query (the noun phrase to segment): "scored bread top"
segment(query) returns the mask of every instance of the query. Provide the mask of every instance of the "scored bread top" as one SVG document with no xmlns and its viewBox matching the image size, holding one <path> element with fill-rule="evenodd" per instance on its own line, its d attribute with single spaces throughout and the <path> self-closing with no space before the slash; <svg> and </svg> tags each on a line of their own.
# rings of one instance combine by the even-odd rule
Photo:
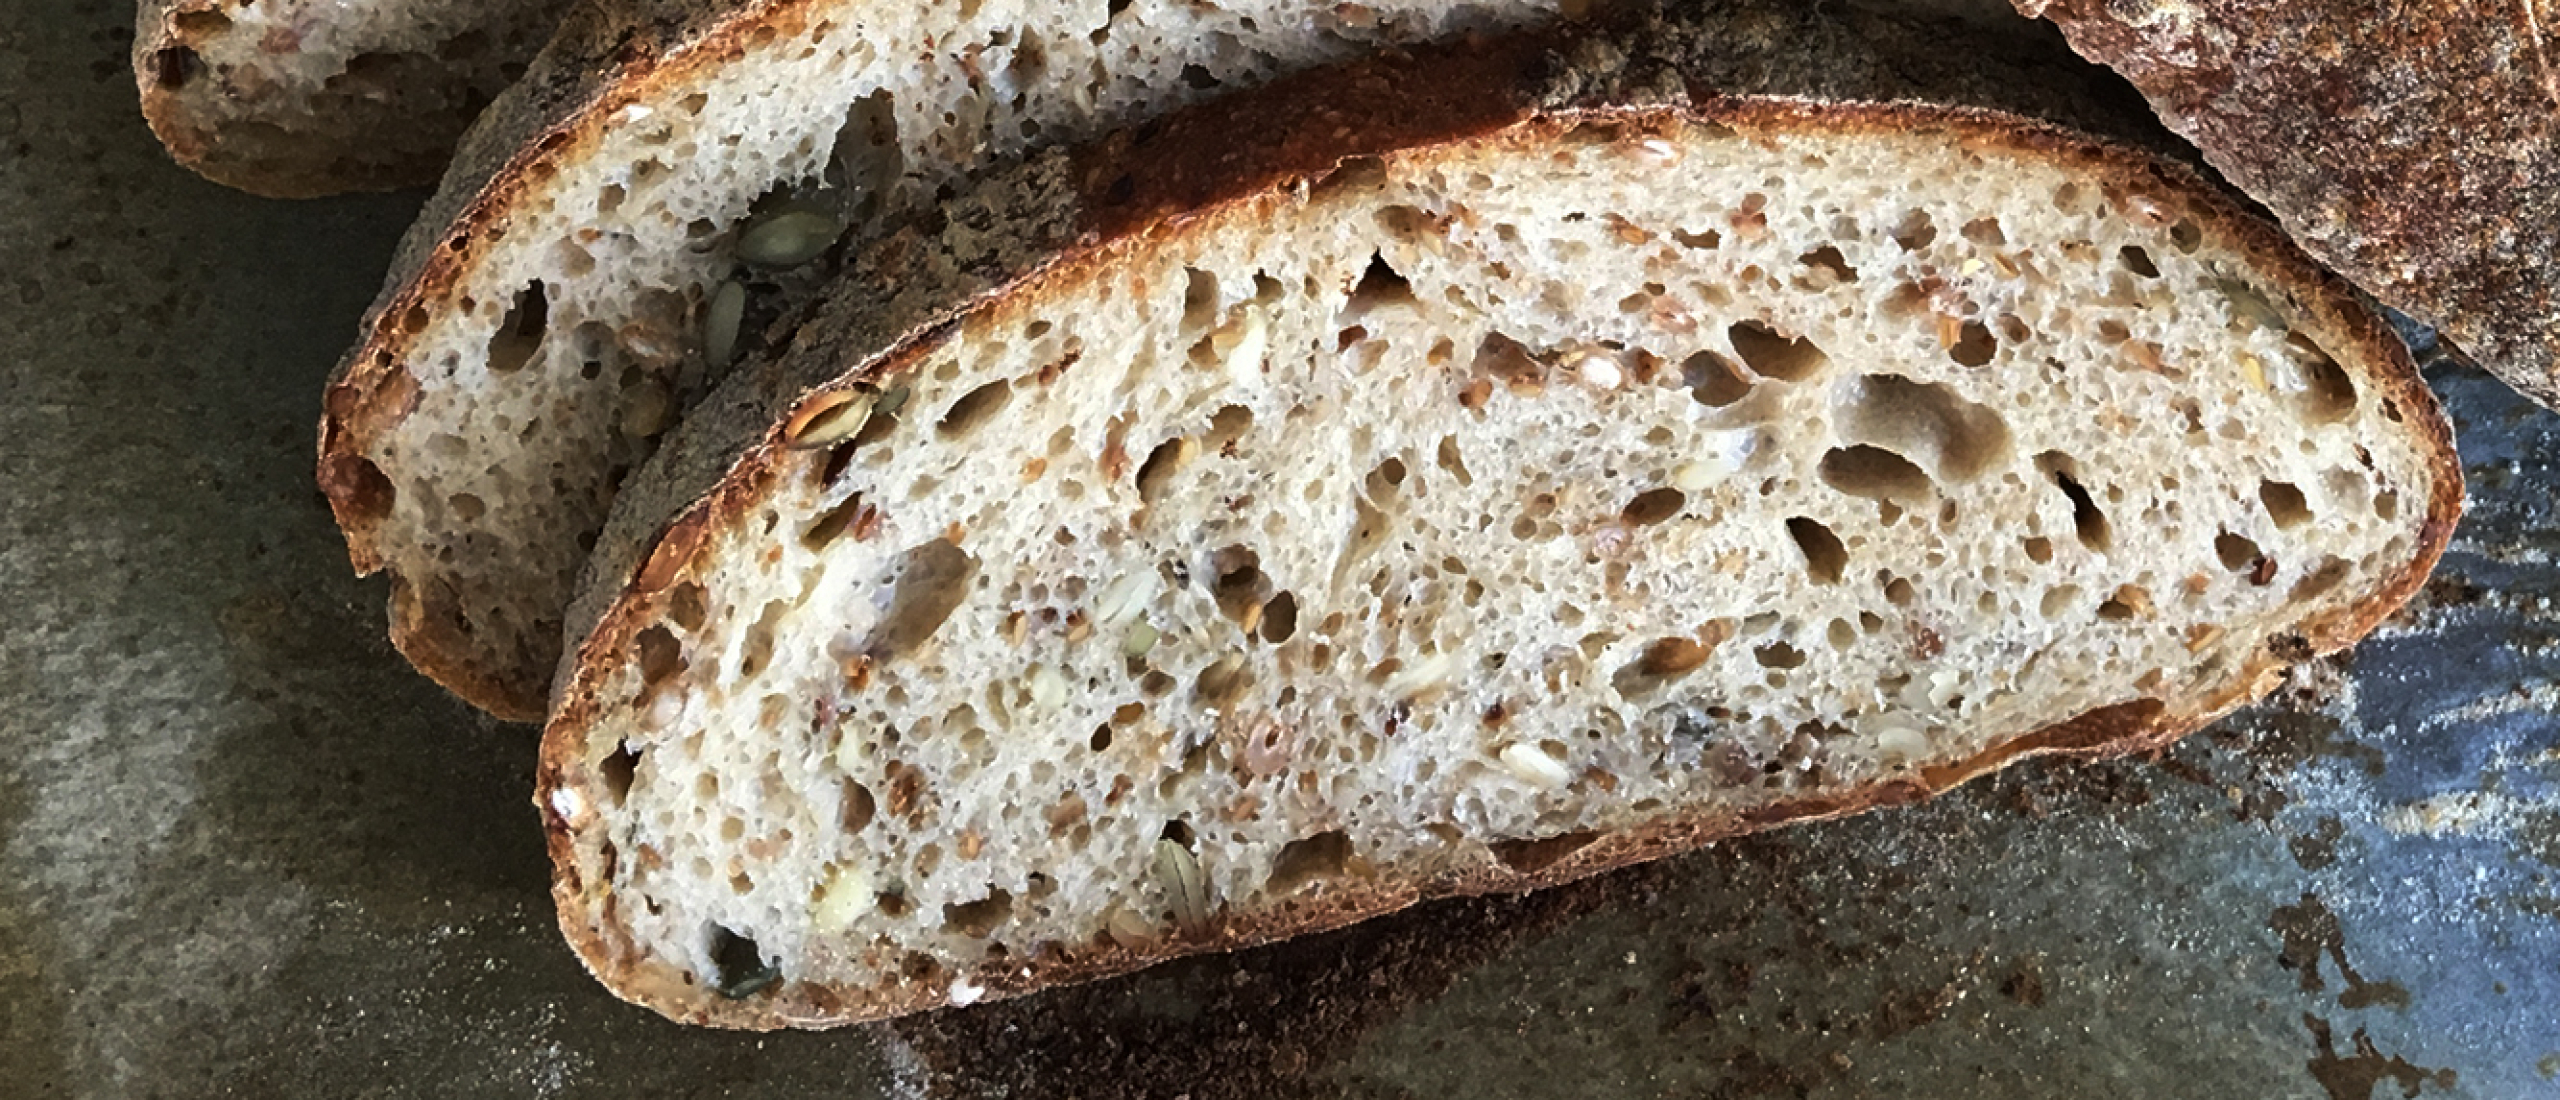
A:
<svg viewBox="0 0 2560 1100">
<path fill-rule="evenodd" d="M 1075 154 L 1037 158 L 1017 172 L 986 184 L 934 234 L 917 231 L 868 252 L 782 354 L 733 378 L 636 478 L 601 543 L 573 629 L 595 624 L 568 662 L 546 734 L 538 795 L 556 865 L 563 928 L 589 966 L 619 993 L 679 1019 L 748 1027 L 825 1026 L 1122 971 L 1173 955 L 1329 928 L 1421 897 L 1490 889 L 1527 889 L 1669 852 L 1722 835 L 1924 796 L 2026 754 L 2122 752 L 2157 746 L 2265 690 L 2284 664 L 2355 639 L 2418 587 L 2449 534 L 2460 505 L 2459 474 L 2441 417 L 2403 349 L 2337 284 L 2182 168 L 2008 114 L 1908 103 L 1718 95 L 1612 48 L 1519 40 L 1446 55 L 1355 66 L 1244 102 L 1199 109 Z M 2235 616 L 2228 636 L 2201 618 L 2164 643 L 2191 665 L 2071 688 L 2027 701 L 2061 709 L 2028 728 L 2003 727 L 1996 689 L 1963 708 L 1975 692 L 1933 672 L 1981 671 L 1986 645 L 2018 644 L 2009 634 L 1985 637 L 1909 631 L 1899 674 L 1920 686 L 1913 711 L 1947 710 L 1969 718 L 1925 729 L 1867 725 L 1808 749 L 1789 732 L 1651 691 L 1645 678 L 1708 668 L 1738 699 L 1755 690 L 1724 663 L 1756 677 L 1836 678 L 1821 647 L 1881 645 L 1854 612 L 1844 641 L 1736 614 L 1659 649 L 1642 633 L 1604 639 L 1582 661 L 1596 671 L 1541 699 L 1478 696 L 1503 680 L 1502 669 L 1464 660 L 1420 685 L 1430 696 L 1389 708 L 1386 747 L 1367 752 L 1431 751 L 1488 789 L 1491 809 L 1455 812 L 1442 788 L 1418 792 L 1399 838 L 1334 805 L 1338 821 L 1299 818 L 1253 761 L 1262 726 L 1203 748 L 1239 773 L 1209 768 L 1170 883 L 1126 875 L 1144 846 L 1061 865 L 1050 834 L 1069 814 L 1018 835 L 991 826 L 1006 808 L 1065 812 L 1054 791 L 1020 805 L 961 791 L 960 760 L 990 744 L 1000 760 L 1025 744 L 1082 743 L 1090 723 L 1042 722 L 1056 708 L 1118 714 L 1135 685 L 1089 680 L 1078 666 L 1063 699 L 1040 668 L 1068 668 L 1072 613 L 1052 632 L 1036 624 L 1021 656 L 943 671 L 991 691 L 971 722 L 934 714 L 898 752 L 943 763 L 919 772 L 883 771 L 866 687 L 924 693 L 904 666 L 934 667 L 1011 630 L 1001 608 L 961 605 L 944 634 L 822 658 L 850 660 L 866 679 L 838 687 L 757 693 L 760 674 L 813 656 L 782 643 L 814 628 L 794 624 L 792 591 L 833 611 L 817 562 L 863 573 L 894 558 L 880 596 L 903 600 L 901 573 L 983 571 L 1049 585 L 1117 630 L 1117 577 L 1037 573 L 1012 511 L 1058 522 L 1061 545 L 1083 545 L 1112 530 L 1156 548 L 1180 544 L 1142 516 L 1150 467 L 1184 450 L 1151 425 L 1205 421 L 1197 461 L 1241 481 L 1229 485 L 1220 508 L 1250 512 L 1235 487 L 1282 475 L 1355 422 L 1385 432 L 1397 416 L 1446 416 L 1463 423 L 1462 402 L 1518 402 L 1512 439 L 1571 432 L 1577 402 L 1657 399 L 1650 386 L 1686 388 L 1720 429 L 1750 425 L 1751 393 L 1822 395 L 1855 443 L 1815 449 L 1825 468 L 1765 491 L 1819 498 L 1863 524 L 1921 523 L 1907 475 L 1950 486 L 2030 472 L 2054 526 L 2025 539 L 2027 591 L 1982 588 L 1992 628 L 2040 617 L 2136 624 L 2198 614 L 2194 601 L 2212 592 L 2212 608 Z M 1296 424 L 1282 408 L 1251 408 L 1242 420 L 1175 402 L 1134 402 L 1126 441 L 1082 422 L 1051 437 L 1041 410 L 1090 397 L 1127 357 L 1092 347 L 1089 355 L 1037 343 L 1068 327 L 1095 344 L 1116 329 L 1110 317 L 1168 311 L 1192 325 L 1192 291 L 1177 276 L 1209 270 L 1198 343 L 1221 365 L 1304 344 L 1272 318 L 1447 290 L 1498 301 L 1508 276 L 1434 280 L 1428 253 L 1396 252 L 1375 281 L 1358 263 L 1366 238 L 1338 235 L 1386 230 L 1429 240 L 1435 234 L 1501 235 L 1460 215 L 1428 212 L 1418 228 L 1376 196 L 1464 191 L 1470 206 L 1510 209 L 1525 227 L 1540 205 L 1536 195 L 1502 205 L 1503 180 L 1538 176 L 1550 161 L 1647 178 L 1648 160 L 1696 165 L 1763 150 L 1772 170 L 1828 179 L 1829 162 L 1958 169 L 1955 194 L 1934 199 L 1961 210 L 1965 195 L 2063 179 L 1991 211 L 1992 219 L 1879 220 L 1863 209 L 1846 230 L 1794 207 L 1788 178 L 1768 175 L 1764 195 L 1746 185 L 1694 195 L 1698 217 L 1678 224 L 1608 223 L 1599 246 L 1751 254 L 1756 233 L 1846 234 L 1784 265 L 1741 265 L 1732 299 L 1643 286 L 1625 300 L 1612 288 L 1625 279 L 1598 260 L 1577 270 L 1597 332 L 1579 343 L 1470 339 L 1453 351 L 1449 406 L 1426 414 L 1338 409 Z M 1964 263 L 2018 267 L 2049 261 L 2026 236 L 2038 218 L 2107 225 L 2106 243 L 2139 242 L 2088 256 L 2086 296 L 2051 300 L 2031 321 L 2074 332 L 2070 309 L 2191 309 L 2229 336 L 2238 361 L 2194 361 L 2192 348 L 2139 328 L 2114 333 L 2091 322 L 2090 362 L 2024 361 L 2020 349 L 2037 345 L 2018 317 L 1938 314 L 1938 293 L 1914 279 L 1930 369 L 1909 363 L 1909 344 L 1859 350 L 1856 336 L 1803 312 L 1756 313 L 1867 279 L 1880 289 L 1899 271 L 1874 259 L 1929 252 L 1957 301 L 1996 278 Z M 2156 502 L 2184 501 L 2187 525 L 2247 527 L 2142 548 L 2169 520 L 2124 518 L 2125 501 L 2063 453 L 2029 455 L 2023 425 L 1983 387 L 2016 394 L 2057 370 L 2119 371 L 2099 385 L 2152 403 L 2093 403 L 2070 430 L 2096 437 L 2090 447 L 2168 438 L 2235 461 L 2298 461 L 2252 440 L 2295 441 L 2305 462 L 2345 462 L 2338 485 L 2304 486 L 2255 473 L 2231 500 L 2171 486 L 2214 471 L 2144 467 L 2143 475 L 2165 478 Z M 1638 558 L 1627 583 L 1652 583 L 1651 596 L 1603 610 L 1639 621 L 1657 604 L 1717 598 L 1720 582 L 1660 586 L 1687 565 L 1721 576 L 1726 563 L 1682 510 L 1724 500 L 1719 470 L 1577 471 L 1552 493 L 1605 500 L 1601 515 L 1532 511 L 1473 540 L 1497 557 L 1511 544 L 1554 538 L 1545 525 L 1605 556 L 1652 540 L 1701 549 L 1648 575 Z M 1253 599 L 1213 602 L 1250 646 L 1279 652 L 1331 629 L 1321 625 L 1325 586 L 1290 570 L 1296 544 L 1331 536 L 1283 520 L 1250 562 L 1221 550 L 1183 556 Z M 1620 742 L 1581 743 L 1536 707 L 1647 699 L 1625 730 L 1628 745 L 1665 732 L 1675 713 L 1729 731 L 1734 758 L 1700 754 L 1683 773 L 1701 786 L 1675 798 L 1657 768 L 1585 770 Z M 1408 480 L 1445 492 L 1536 475 L 1542 462 L 1565 475 L 1571 452 L 1486 458 L 1475 436 L 1333 480 L 1384 510 Z M 1784 530 L 1779 557 L 1746 550 L 1731 585 L 1829 593 L 1864 531 L 1807 512 L 1755 526 Z M 1435 664 L 1363 651 L 1355 668 L 1285 677 L 1299 691 L 1393 691 Z M 841 894 L 892 885 L 875 861 L 895 857 L 902 880 L 879 940 L 815 928 Z M 1427 339 L 1383 315 L 1330 334 L 1315 354 Z M 1177 684 L 1227 683 L 1188 639 L 1207 636 L 1196 622 L 1165 631 Z M 1034 457 L 1017 472 L 956 465 L 930 481 L 910 478 L 913 451 L 983 457 L 987 463 Z M 848 410 L 907 402 L 866 455 Z M 1118 747 L 1115 767 L 1144 763 L 1145 728 L 1094 737 L 1095 754 Z M 2160 570 L 2156 583 L 2136 584 L 2105 569 L 2111 549 Z M 1894 434 L 1894 407 L 1918 407 L 1938 427 L 1925 438 Z M 1309 264 L 1307 291 L 1276 278 L 1267 300 L 1258 268 Z M 1077 763 L 1061 765 L 1080 815 L 1119 795 L 1079 789 Z M 2305 527 L 2305 509 L 2358 508 L 2373 519 Z M 1454 723 L 1457 700 L 1488 732 L 1480 758 Z M 1188 875 L 1227 907 L 1208 912 L 1176 898 Z M 1791 351 L 1795 338 L 1822 328 L 1825 369 Z M 1834 699 L 1803 716 L 1817 727 L 1854 722 Z M 1141 513 L 1078 529 L 1080 515 L 1105 505 Z M 2335 567 L 2290 548 L 2334 537 Z M 1355 756 L 1344 772 L 1418 773 Z M 1919 576 L 1921 605 L 1936 606 L 1943 578 Z M 1859 448 L 1914 455 L 1907 472 Z M 1656 478 L 1682 498 L 1610 480 Z M 1494 630 L 1535 629 L 1542 615 L 1501 620 Z M 2007 662 L 2020 678 L 2038 663 L 2020 649 Z M 1920 572 L 1929 542 L 1899 544 Z M 1320 726 L 1323 715 L 1296 714 L 1277 728 Z M 1534 579 L 1565 586 L 1580 562 Z M 1885 578 L 1857 578 L 1899 607 Z M 686 819 L 707 835 L 676 849 Z M 2016 249 L 1999 235 L 2002 216 L 2015 218 Z M 1464 370 L 1500 381 L 1480 396 Z M 2255 408 L 2269 419 L 2252 425 L 2226 410 Z M 2099 564 L 2087 578 L 2056 554 Z M 1726 184 L 1751 178 L 1747 167 L 1710 177 Z M 989 513 L 975 504 L 991 492 L 1008 501 Z M 925 790 L 905 789 L 901 774 L 921 774 Z M 1019 723 L 983 708 L 1021 707 Z"/>
</svg>

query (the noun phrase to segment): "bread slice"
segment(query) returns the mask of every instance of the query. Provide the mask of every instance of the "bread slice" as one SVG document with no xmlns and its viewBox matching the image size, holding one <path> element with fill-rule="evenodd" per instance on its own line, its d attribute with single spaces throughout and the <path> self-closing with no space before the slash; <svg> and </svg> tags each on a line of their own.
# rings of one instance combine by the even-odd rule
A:
<svg viewBox="0 0 2560 1100">
<path fill-rule="evenodd" d="M 2417 588 L 2444 546 L 2462 495 L 2445 419 L 2387 329 L 2265 226 L 2175 165 L 2008 114 L 1921 104 L 1713 95 L 1589 40 L 1553 51 L 1510 43 L 1414 63 L 1383 61 L 1192 112 L 1076 155 L 1042 156 L 959 204 L 941 235 L 903 234 L 864 258 L 782 356 L 728 382 L 625 491 L 572 625 L 595 624 L 565 667 L 537 783 L 566 936 L 614 992 L 688 1023 L 818 1027 L 1000 996 L 1340 925 L 1437 895 L 1543 886 L 1749 830 L 1919 798 L 2029 754 L 2152 750 L 2270 688 L 2288 663 L 2350 643 Z M 1853 69 L 1886 31 L 1763 10 L 1676 40 L 1735 67 Z"/>
<path fill-rule="evenodd" d="M 297 198 L 428 185 L 440 176 L 463 129 L 519 75 L 558 22 L 568 0 L 141 0 L 131 58 L 145 116 L 175 160 L 211 180 L 267 197 Z"/>
<path fill-rule="evenodd" d="M 511 719 L 537 721 L 560 644 L 562 610 L 620 479 L 651 451 L 660 432 L 826 268 L 828 240 L 845 224 L 930 204 L 960 172 L 1167 106 L 1367 50 L 1550 19 L 1562 0 L 1241 0 L 1212 6 L 1187 0 L 886 4 L 868 0 L 653 1 L 577 10 L 519 87 L 493 106 L 406 244 L 356 346 L 330 390 L 321 427 L 320 474 L 359 571 L 392 573 L 392 638 L 419 668 L 469 701 Z M 775 252 L 755 231 L 789 236 Z"/>
<path fill-rule="evenodd" d="M 2560 409 L 2560 255 L 2560 43 L 2553 40 L 2560 11 L 2545 3 L 2482 5 L 2463 0 L 2418 0 L 2386 6 L 2345 0 L 2190 0 L 2172 7 L 2087 0 L 2015 0 L 2019 10 L 2055 21 L 2084 55 L 2117 68 L 2142 89 L 2171 127 L 2191 140 L 2228 179 L 2270 208 L 2310 253 L 2386 302 L 2438 328 L 2481 365 L 2537 402 Z"/>
</svg>

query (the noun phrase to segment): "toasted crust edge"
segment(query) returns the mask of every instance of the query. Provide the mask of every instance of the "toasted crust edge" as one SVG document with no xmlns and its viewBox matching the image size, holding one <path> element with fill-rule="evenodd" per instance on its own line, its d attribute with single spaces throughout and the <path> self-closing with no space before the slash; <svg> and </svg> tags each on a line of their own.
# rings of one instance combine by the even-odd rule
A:
<svg viewBox="0 0 2560 1100">
<path fill-rule="evenodd" d="M 1018 995 L 1049 985 L 1117 975 L 1178 956 L 1240 948 L 1341 926 L 1436 897 L 1531 890 L 1692 849 L 1720 838 L 1921 800 L 2031 756 L 2090 758 L 2156 751 L 2267 692 L 2293 662 L 2341 648 L 2369 631 L 2419 589 L 2443 551 L 2462 506 L 2461 477 L 2450 428 L 2402 344 L 2337 278 L 2320 269 L 2271 226 L 2248 214 L 2191 170 L 2115 144 L 2024 118 L 1980 110 L 1907 103 L 1825 103 L 1789 97 L 1719 97 L 1693 88 L 1694 105 L 1683 108 L 1562 108 L 1474 120 L 1402 152 L 1483 136 L 1508 128 L 1560 130 L 1591 122 L 1641 126 L 1686 121 L 1760 132 L 1900 133 L 1939 128 L 1976 147 L 2049 158 L 2119 187 L 2174 190 L 2220 224 L 2244 253 L 2321 326 L 2385 373 L 2357 377 L 2403 409 L 2403 422 L 2427 451 L 2434 492 L 2408 568 L 2365 602 L 2301 624 L 2298 646 L 2287 637 L 2256 652 L 2222 691 L 2178 712 L 2156 699 L 2130 699 L 2006 741 L 1963 761 L 1824 798 L 1790 801 L 1739 814 L 1666 818 L 1599 838 L 1551 865 L 1522 873 L 1488 861 L 1424 880 L 1332 892 L 1317 908 L 1223 920 L 1211 935 L 1041 958 L 1002 975 L 984 974 L 986 999 Z M 555 869 L 554 894 L 564 935 L 589 970 L 618 995 L 680 1022 L 746 1029 L 831 1027 L 941 1007 L 951 999 L 947 974 L 882 990 L 845 990 L 798 981 L 748 1000 L 727 1000 L 699 986 L 687 987 L 664 965 L 619 954 L 590 916 L 592 897 L 578 870 L 575 838 L 552 802 L 577 770 L 570 759 L 599 705 L 588 672 L 620 650 L 642 625 L 631 597 L 648 593 L 636 573 L 577 654 L 542 744 L 535 797 Z M 1168 163 L 1132 162 L 1126 144 L 1088 158 L 1085 187 L 1115 214 L 1061 259 L 1016 282 L 1007 292 L 1037 295 L 1118 251 L 1269 191 L 1310 182 L 1346 159 L 1382 151 L 1352 136 L 1352 148 L 1285 141 L 1257 150 L 1251 164 L 1221 163 L 1198 142 L 1162 141 Z M 659 542 L 681 547 L 746 510 L 775 474 L 780 452 L 771 434 L 741 455 L 715 492 L 680 512 Z M 845 375 L 842 384 L 875 380 L 912 364 L 949 326 L 923 325 L 895 348 Z M 1214 107 L 1177 120 L 1212 127 L 1231 122 Z M 1161 184 L 1116 188 L 1123 171 Z M 1411 133 L 1412 104 L 1395 108 Z M 1460 81 L 1448 80 L 1453 97 L 1467 94 Z"/>
</svg>

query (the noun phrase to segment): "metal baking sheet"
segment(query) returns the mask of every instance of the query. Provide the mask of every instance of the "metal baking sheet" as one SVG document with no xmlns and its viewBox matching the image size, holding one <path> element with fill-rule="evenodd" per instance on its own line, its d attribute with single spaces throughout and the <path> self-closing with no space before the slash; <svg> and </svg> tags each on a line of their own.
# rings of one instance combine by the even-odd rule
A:
<svg viewBox="0 0 2560 1100">
<path fill-rule="evenodd" d="M 584 975 L 553 929 L 530 786 L 533 732 L 480 720 L 409 671 L 383 641 L 381 584 L 354 580 L 308 473 L 318 394 L 419 195 L 276 204 L 223 191 L 169 166 L 139 122 L 125 65 L 131 9 L 116 3 L 21 0 L 0 23 L 0 943 L 0 1097 L 640 1097 L 804 1095 L 1489 1096 L 2531 1097 L 2560 1094 L 2560 623 L 2550 497 L 2560 424 L 2471 370 L 2439 364 L 2430 375 L 2457 415 L 2475 502 L 2444 569 L 2417 604 L 2351 657 L 2305 670 L 2281 696 L 2151 761 L 2022 768 L 1934 804 L 1767 835 L 1536 896 L 1438 904 L 1343 932 L 1013 1002 L 838 1033 L 755 1036 L 681 1029 L 612 1000 Z"/>
</svg>

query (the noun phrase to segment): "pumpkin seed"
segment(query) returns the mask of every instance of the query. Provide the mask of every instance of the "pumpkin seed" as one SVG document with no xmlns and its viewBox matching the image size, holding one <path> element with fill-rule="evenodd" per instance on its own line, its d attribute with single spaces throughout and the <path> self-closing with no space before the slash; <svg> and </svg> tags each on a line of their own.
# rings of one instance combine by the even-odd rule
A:
<svg viewBox="0 0 2560 1100">
<path fill-rule="evenodd" d="M 746 297 L 745 286 L 735 281 L 725 281 L 716 288 L 706 308 L 704 332 L 705 359 L 715 368 L 727 367 L 735 354 L 742 323 Z"/>
<path fill-rule="evenodd" d="M 791 209 L 750 223 L 739 238 L 738 256 L 748 264 L 774 268 L 794 267 L 819 257 L 843 233 L 844 223 L 834 215 L 806 209 Z"/>
<path fill-rule="evenodd" d="M 858 391 L 843 391 L 810 402 L 797 417 L 797 422 L 786 427 L 785 437 L 791 446 L 805 448 L 829 446 L 855 436 L 867 425 L 876 406 L 874 395 Z"/>
</svg>

